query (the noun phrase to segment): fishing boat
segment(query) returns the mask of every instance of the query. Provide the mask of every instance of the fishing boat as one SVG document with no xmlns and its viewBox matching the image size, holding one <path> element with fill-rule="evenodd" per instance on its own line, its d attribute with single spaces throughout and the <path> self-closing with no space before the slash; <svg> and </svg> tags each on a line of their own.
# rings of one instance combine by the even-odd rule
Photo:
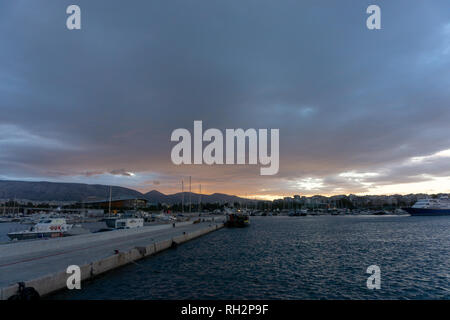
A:
<svg viewBox="0 0 450 320">
<path fill-rule="evenodd" d="M 246 227 L 250 224 L 248 215 L 243 213 L 232 213 L 227 215 L 225 225 L 227 227 Z"/>
</svg>

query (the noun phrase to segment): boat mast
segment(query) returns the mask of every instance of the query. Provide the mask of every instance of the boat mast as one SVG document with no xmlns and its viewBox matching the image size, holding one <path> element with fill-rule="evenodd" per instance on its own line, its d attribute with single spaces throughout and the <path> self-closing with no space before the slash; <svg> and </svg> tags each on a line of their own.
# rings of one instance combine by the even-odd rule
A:
<svg viewBox="0 0 450 320">
<path fill-rule="evenodd" d="M 182 188 L 182 213 L 184 213 L 184 182 L 182 178 L 181 182 Z"/>
<path fill-rule="evenodd" d="M 112 186 L 110 186 L 109 199 L 109 217 L 111 214 L 111 209 L 112 193 Z"/>
<path fill-rule="evenodd" d="M 199 184 L 199 198 L 198 209 L 200 215 L 201 213 L 201 191 L 202 193 L 201 188 L 201 184 Z"/>
<path fill-rule="evenodd" d="M 191 183 L 191 176 L 189 176 L 189 213 L 191 213 L 192 201 Z"/>
</svg>

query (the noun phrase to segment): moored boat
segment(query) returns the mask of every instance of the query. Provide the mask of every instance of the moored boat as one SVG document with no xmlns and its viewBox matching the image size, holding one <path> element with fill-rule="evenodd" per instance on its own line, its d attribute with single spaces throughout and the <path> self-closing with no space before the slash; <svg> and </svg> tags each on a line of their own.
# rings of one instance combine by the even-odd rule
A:
<svg viewBox="0 0 450 320">
<path fill-rule="evenodd" d="M 129 229 L 143 227 L 144 225 L 144 219 L 142 218 L 125 218 L 121 219 L 117 219 L 115 222 L 115 228 L 118 229 Z"/>
<path fill-rule="evenodd" d="M 65 218 L 54 218 L 50 219 L 45 219 L 41 220 L 35 225 L 28 230 L 13 232 L 7 234 L 9 238 L 13 240 L 15 239 L 20 240 L 29 239 L 44 238 L 48 238 L 63 237 L 67 231 L 71 229 L 72 225 L 67 224 Z"/>
<path fill-rule="evenodd" d="M 249 217 L 247 214 L 239 213 L 230 213 L 232 214 L 228 214 L 226 219 L 225 226 L 228 227 L 245 227 L 249 226 L 250 222 L 249 221 Z"/>
<path fill-rule="evenodd" d="M 448 196 L 443 196 L 437 199 L 421 199 L 416 202 L 412 207 L 406 208 L 401 208 L 407 212 L 413 216 L 450 216 L 450 201 Z"/>
<path fill-rule="evenodd" d="M 142 218 L 124 218 L 115 217 L 111 218 L 105 218 L 104 221 L 109 229 L 130 229 L 134 228 L 143 227 L 144 225 L 144 219 Z"/>
</svg>

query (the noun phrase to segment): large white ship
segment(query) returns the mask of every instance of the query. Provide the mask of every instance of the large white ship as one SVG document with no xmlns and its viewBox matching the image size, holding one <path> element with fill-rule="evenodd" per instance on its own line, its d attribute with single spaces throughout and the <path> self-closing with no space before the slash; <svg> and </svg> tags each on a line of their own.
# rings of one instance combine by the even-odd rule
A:
<svg viewBox="0 0 450 320">
<path fill-rule="evenodd" d="M 450 200 L 447 196 L 443 196 L 437 199 L 421 199 L 416 202 L 412 207 L 408 208 L 402 208 L 413 216 L 441 216 L 450 215 Z"/>
</svg>

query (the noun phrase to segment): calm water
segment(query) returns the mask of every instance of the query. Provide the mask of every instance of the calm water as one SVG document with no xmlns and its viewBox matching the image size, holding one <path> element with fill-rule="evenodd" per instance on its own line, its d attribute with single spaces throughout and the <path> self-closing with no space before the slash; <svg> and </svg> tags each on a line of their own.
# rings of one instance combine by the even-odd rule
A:
<svg viewBox="0 0 450 320">
<path fill-rule="evenodd" d="M 108 273 L 89 283 L 83 283 L 82 290 L 63 292 L 52 297 L 58 299 L 348 299 L 450 299 L 450 217 L 427 218 L 423 217 L 253 217 L 251 227 L 244 229 L 222 229 L 157 255 Z M 381 267 L 381 290 L 369 290 L 366 286 L 366 268 L 373 263 Z"/>
</svg>

